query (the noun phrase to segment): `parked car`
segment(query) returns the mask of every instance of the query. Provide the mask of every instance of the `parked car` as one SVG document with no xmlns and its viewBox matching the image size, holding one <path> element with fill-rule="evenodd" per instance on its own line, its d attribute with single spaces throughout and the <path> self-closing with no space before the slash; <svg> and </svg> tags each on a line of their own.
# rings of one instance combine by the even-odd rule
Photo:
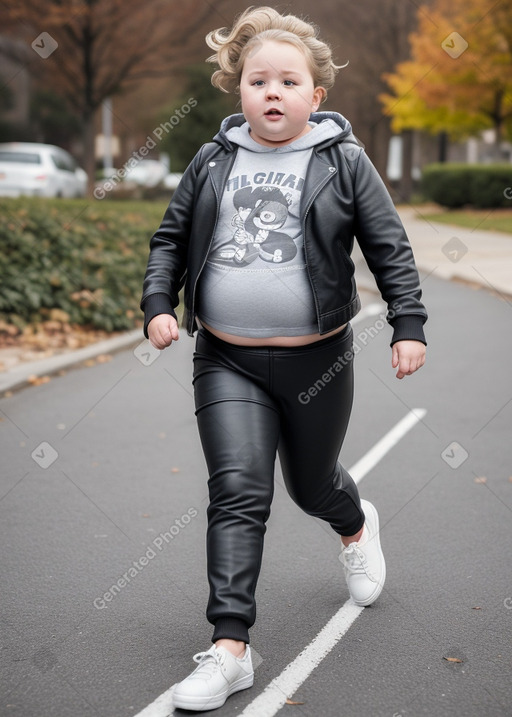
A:
<svg viewBox="0 0 512 717">
<path fill-rule="evenodd" d="M 165 188 L 175 190 L 177 187 L 184 173 L 168 173 L 164 178 L 163 183 Z"/>
<path fill-rule="evenodd" d="M 155 187 L 161 183 L 168 172 L 166 166 L 161 162 L 157 160 L 147 159 L 143 159 L 126 173 L 126 182 L 132 182 L 143 187 Z"/>
<path fill-rule="evenodd" d="M 86 195 L 87 185 L 87 174 L 67 151 L 53 145 L 37 143 L 13 142 L 0 144 L 0 196 L 18 197 L 23 195 L 47 197 L 82 197 Z"/>
</svg>

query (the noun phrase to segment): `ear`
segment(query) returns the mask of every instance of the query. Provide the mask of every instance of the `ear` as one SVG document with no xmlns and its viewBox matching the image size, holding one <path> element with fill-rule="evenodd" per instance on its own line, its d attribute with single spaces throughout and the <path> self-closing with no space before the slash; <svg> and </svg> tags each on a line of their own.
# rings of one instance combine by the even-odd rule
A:
<svg viewBox="0 0 512 717">
<path fill-rule="evenodd" d="M 319 109 L 318 108 L 327 95 L 325 88 L 319 86 L 315 88 L 313 94 L 312 111 L 315 112 Z"/>
</svg>

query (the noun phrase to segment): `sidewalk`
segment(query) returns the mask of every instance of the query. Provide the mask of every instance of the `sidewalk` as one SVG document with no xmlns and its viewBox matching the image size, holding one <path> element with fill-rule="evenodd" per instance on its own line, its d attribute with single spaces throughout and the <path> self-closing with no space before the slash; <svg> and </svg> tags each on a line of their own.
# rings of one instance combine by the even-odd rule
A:
<svg viewBox="0 0 512 717">
<path fill-rule="evenodd" d="M 463 281 L 473 285 L 478 285 L 507 297 L 512 296 L 512 235 L 482 230 L 471 230 L 460 227 L 430 222 L 422 218 L 421 209 L 399 207 L 399 213 L 410 240 L 419 270 L 426 273 L 431 273 L 442 279 Z"/>
<path fill-rule="evenodd" d="M 512 297 L 512 235 L 480 230 L 470 230 L 459 227 L 433 223 L 422 219 L 421 209 L 399 207 L 399 213 L 408 234 L 414 253 L 418 269 L 423 273 L 432 274 L 442 279 L 463 281 L 495 292 L 504 298 Z M 136 346 L 144 340 L 141 330 L 135 330 L 118 337 L 89 345 L 85 348 L 31 362 L 22 363 L 11 369 L 0 373 L 0 395 L 7 391 L 20 388 L 30 383 L 34 376 L 48 376 L 101 355 Z M 375 281 L 364 263 L 357 245 L 354 252 L 357 284 L 361 289 L 372 292 L 376 290 Z"/>
<path fill-rule="evenodd" d="M 21 363 L 6 371 L 0 372 L 0 396 L 5 392 L 21 388 L 31 383 L 33 378 L 53 375 L 57 373 L 97 357 L 138 345 L 145 340 L 141 329 L 136 329 L 120 336 L 91 344 L 83 348 L 32 361 Z"/>
</svg>

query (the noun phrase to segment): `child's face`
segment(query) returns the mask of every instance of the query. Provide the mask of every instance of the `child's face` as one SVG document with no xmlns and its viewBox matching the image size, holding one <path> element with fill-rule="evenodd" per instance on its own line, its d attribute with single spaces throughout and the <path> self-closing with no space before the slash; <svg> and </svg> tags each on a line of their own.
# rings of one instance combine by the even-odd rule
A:
<svg viewBox="0 0 512 717">
<path fill-rule="evenodd" d="M 286 42 L 264 41 L 256 49 L 249 53 L 244 63 L 240 84 L 240 92 L 243 112 L 251 128 L 251 135 L 255 141 L 267 146 L 278 146 L 288 144 L 310 131 L 308 120 L 311 113 L 317 110 L 325 93 L 323 88 L 314 86 L 312 74 L 305 55 L 295 46 Z"/>
</svg>

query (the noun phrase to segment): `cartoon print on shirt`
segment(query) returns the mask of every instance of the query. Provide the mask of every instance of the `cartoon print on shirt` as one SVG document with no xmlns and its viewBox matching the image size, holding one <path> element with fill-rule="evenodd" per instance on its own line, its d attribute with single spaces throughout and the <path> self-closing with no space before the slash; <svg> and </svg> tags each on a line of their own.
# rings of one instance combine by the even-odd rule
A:
<svg viewBox="0 0 512 717">
<path fill-rule="evenodd" d="M 212 253 L 212 259 L 224 263 L 239 265 L 246 265 L 251 263 L 258 257 L 267 262 L 280 263 L 289 261 L 295 257 L 297 250 L 295 242 L 289 235 L 278 231 L 285 223 L 288 216 L 288 208 L 291 201 L 279 188 L 265 187 L 245 187 L 236 191 L 233 197 L 233 203 L 238 213 L 232 218 L 232 225 L 236 227 L 231 241 L 224 244 Z"/>
</svg>

